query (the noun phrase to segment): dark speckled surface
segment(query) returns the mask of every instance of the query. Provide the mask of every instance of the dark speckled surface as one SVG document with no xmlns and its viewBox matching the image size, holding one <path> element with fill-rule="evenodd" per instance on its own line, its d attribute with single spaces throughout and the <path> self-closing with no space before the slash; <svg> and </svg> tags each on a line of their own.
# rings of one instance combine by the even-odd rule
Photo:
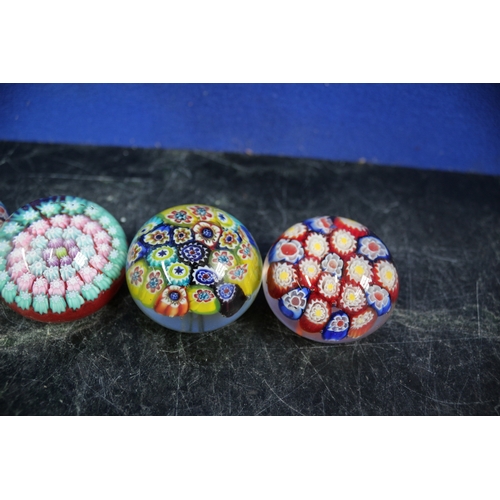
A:
<svg viewBox="0 0 500 500">
<path fill-rule="evenodd" d="M 312 343 L 293 334 L 276 320 L 261 293 L 243 318 L 221 330 L 203 335 L 181 334 L 164 329 L 144 316 L 134 304 L 124 284 L 117 296 L 97 314 L 71 324 L 43 324 L 24 319 L 0 302 L 0 413 L 10 415 L 150 415 L 409 415 L 497 415 L 500 411 L 500 178 L 494 177 L 285 158 L 255 157 L 197 152 L 26 144 L 0 142 L 0 198 L 11 211 L 34 199 L 57 194 L 77 195 L 97 202 L 121 220 L 129 241 L 147 218 L 172 205 L 191 202 L 213 204 L 233 214 L 249 228 L 259 244 L 263 257 L 276 237 L 291 224 L 309 217 L 322 214 L 343 215 L 364 223 L 380 236 L 392 251 L 401 279 L 400 297 L 393 317 L 382 329 L 359 343 L 331 346 Z"/>
</svg>

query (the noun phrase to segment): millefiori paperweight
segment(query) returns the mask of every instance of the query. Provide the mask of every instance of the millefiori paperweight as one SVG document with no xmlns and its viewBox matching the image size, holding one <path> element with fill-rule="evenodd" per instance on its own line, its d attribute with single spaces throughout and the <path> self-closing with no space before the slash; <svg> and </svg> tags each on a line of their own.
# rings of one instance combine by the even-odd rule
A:
<svg viewBox="0 0 500 500">
<path fill-rule="evenodd" d="M 154 321 L 172 330 L 195 333 L 211 331 L 225 326 L 239 318 L 250 306 L 257 294 L 261 284 L 262 261 L 258 247 L 247 228 L 233 216 L 215 207 L 191 204 L 173 207 L 163 211 L 151 218 L 139 229 L 129 248 L 126 266 L 126 279 L 131 294 L 138 307 Z"/>
<path fill-rule="evenodd" d="M 309 219 L 292 226 L 279 237 L 267 254 L 263 268 L 263 288 L 268 303 L 279 320 L 297 334 L 314 341 L 326 343 L 340 343 L 353 341 L 369 335 L 382 326 L 393 312 L 399 292 L 398 274 L 388 249 L 384 243 L 364 225 L 343 217 L 322 216 Z"/>
<path fill-rule="evenodd" d="M 105 305 L 117 291 L 124 278 L 124 266 L 126 258 L 127 244 L 123 230 L 115 218 L 98 204 L 73 196 L 55 196 L 31 202 L 14 212 L 0 227 L 0 296 L 8 306 L 23 316 L 43 322 L 62 322 L 80 319 L 96 311 Z"/>
</svg>

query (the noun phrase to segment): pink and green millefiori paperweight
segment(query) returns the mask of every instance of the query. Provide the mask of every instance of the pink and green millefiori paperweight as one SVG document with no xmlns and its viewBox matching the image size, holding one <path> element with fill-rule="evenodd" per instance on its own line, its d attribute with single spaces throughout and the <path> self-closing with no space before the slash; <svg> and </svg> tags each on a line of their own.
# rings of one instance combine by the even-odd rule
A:
<svg viewBox="0 0 500 500">
<path fill-rule="evenodd" d="M 0 238 L 0 297 L 11 309 L 28 318 L 44 322 L 60 322 L 77 320 L 95 312 L 104 306 L 115 294 L 123 281 L 127 247 L 124 231 L 117 220 L 108 212 L 96 203 L 72 196 L 53 196 L 29 203 L 8 216 L 4 207 L 0 207 Z"/>
</svg>

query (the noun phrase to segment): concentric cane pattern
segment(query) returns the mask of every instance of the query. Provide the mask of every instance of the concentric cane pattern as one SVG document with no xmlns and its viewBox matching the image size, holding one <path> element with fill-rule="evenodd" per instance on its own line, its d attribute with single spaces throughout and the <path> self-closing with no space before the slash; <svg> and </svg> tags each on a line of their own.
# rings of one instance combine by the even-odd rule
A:
<svg viewBox="0 0 500 500">
<path fill-rule="evenodd" d="M 104 305 L 117 290 L 123 278 L 127 247 L 124 233 L 120 225 L 112 215 L 95 203 L 79 198 L 67 196 L 56 196 L 35 201 L 19 209 L 10 216 L 0 229 L 0 291 L 2 299 L 12 308 L 23 315 L 37 320 L 51 322 L 67 321 L 87 316 Z"/>
<path fill-rule="evenodd" d="M 203 205 L 181 205 L 161 212 L 145 223 L 135 236 L 129 248 L 126 267 L 127 282 L 132 296 L 144 312 L 163 325 L 176 330 L 187 331 L 201 331 L 177 321 L 190 313 L 205 317 L 219 314 L 223 318 L 233 317 L 254 299 L 260 286 L 262 263 L 259 251 L 249 232 L 236 218 L 217 208 Z M 216 319 L 210 328 L 218 326 Z M 221 320 L 220 327 L 228 321 Z"/>
<path fill-rule="evenodd" d="M 399 290 L 398 275 L 389 251 L 383 242 L 361 224 L 346 218 L 324 216 L 310 219 L 294 225 L 282 234 L 270 250 L 266 258 L 263 277 L 265 294 L 271 307 L 280 320 L 300 335 L 321 342 L 345 342 L 365 336 L 379 328 L 387 320 L 395 305 Z"/>
</svg>

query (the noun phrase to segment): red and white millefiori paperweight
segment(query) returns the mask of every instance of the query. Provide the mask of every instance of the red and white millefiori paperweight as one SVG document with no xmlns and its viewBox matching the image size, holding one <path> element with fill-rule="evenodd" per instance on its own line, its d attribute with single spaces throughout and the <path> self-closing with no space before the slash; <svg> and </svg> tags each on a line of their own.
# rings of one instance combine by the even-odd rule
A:
<svg viewBox="0 0 500 500">
<path fill-rule="evenodd" d="M 344 343 L 366 337 L 381 327 L 391 316 L 398 298 L 399 286 L 398 274 L 387 246 L 365 226 L 355 221 L 341 217 L 322 216 L 309 219 L 294 225 L 285 231 L 272 246 L 266 257 L 263 268 L 263 287 L 266 298 L 271 308 L 280 321 L 300 336 L 322 343 Z"/>
</svg>

